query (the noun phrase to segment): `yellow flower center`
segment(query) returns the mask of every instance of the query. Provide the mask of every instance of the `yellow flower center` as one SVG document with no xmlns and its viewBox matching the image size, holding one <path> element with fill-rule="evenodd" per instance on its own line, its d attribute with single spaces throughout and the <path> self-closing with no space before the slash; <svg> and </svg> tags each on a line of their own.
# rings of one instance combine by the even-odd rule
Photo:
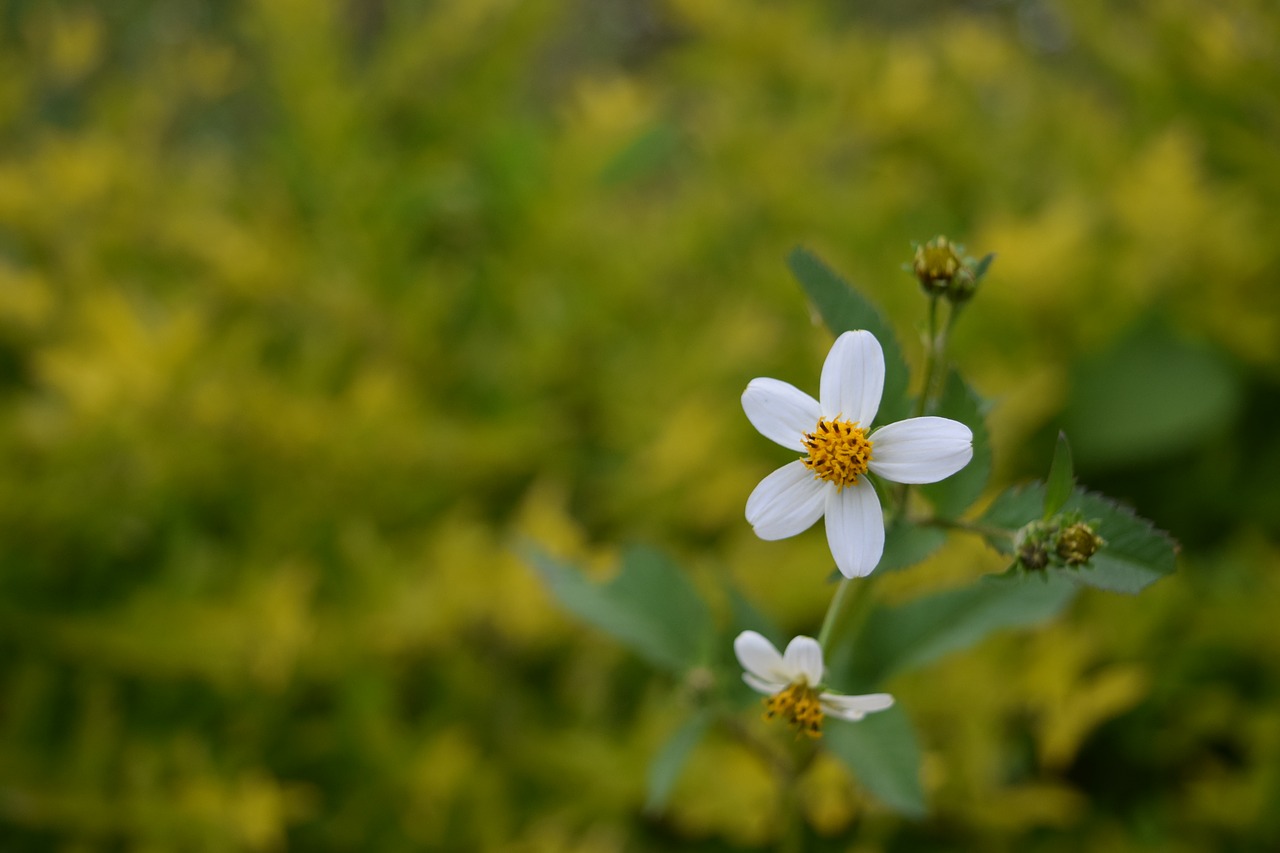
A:
<svg viewBox="0 0 1280 853">
<path fill-rule="evenodd" d="M 840 489 L 857 484 L 859 476 L 866 473 L 872 457 L 872 442 L 867 439 L 865 431 L 854 422 L 821 418 L 813 433 L 806 433 L 802 443 L 808 450 L 808 455 L 803 461 L 804 465 L 815 473 L 816 477 L 832 482 Z"/>
<path fill-rule="evenodd" d="M 771 720 L 780 717 L 786 720 L 791 726 L 813 738 L 820 737 L 822 723 L 824 716 L 818 696 L 818 692 L 807 684 L 798 682 L 790 685 L 782 691 L 763 700 L 766 707 L 765 720 Z"/>
</svg>

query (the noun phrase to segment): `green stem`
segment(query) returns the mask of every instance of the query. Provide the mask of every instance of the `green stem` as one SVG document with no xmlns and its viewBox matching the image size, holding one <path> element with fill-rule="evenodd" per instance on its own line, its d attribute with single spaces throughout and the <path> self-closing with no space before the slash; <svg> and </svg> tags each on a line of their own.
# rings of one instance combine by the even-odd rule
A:
<svg viewBox="0 0 1280 853">
<path fill-rule="evenodd" d="M 990 538 L 1003 538 L 1012 539 L 1016 536 L 1016 532 L 1005 529 L 956 519 L 950 519 L 935 517 L 914 520 L 917 525 L 936 527 L 961 531 Z"/>
<path fill-rule="evenodd" d="M 914 416 L 919 417 L 924 415 L 931 392 L 936 363 L 940 360 L 941 353 L 938 344 L 937 318 L 939 297 L 931 294 L 929 301 L 928 318 L 928 332 L 923 382 L 915 408 Z"/>
<path fill-rule="evenodd" d="M 819 636 L 819 643 L 826 655 L 831 642 L 838 637 L 843 641 L 855 637 L 860 631 L 870 608 L 874 576 L 856 579 L 843 579 L 827 611 Z M 856 593 L 850 592 L 856 584 Z"/>
<path fill-rule="evenodd" d="M 825 652 L 831 633 L 835 626 L 836 621 L 848 598 L 853 584 L 850 578 L 843 578 L 840 582 L 826 613 L 819 633 L 818 642 Z"/>
</svg>

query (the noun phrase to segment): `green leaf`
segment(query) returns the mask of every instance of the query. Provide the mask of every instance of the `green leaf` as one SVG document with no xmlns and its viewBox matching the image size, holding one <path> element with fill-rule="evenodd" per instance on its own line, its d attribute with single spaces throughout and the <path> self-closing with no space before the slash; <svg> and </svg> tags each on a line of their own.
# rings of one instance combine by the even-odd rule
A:
<svg viewBox="0 0 1280 853">
<path fill-rule="evenodd" d="M 716 643 L 713 657 L 716 670 L 716 689 L 732 708 L 745 708 L 752 705 L 759 705 L 760 697 L 742 681 L 742 669 L 733 650 L 733 642 L 740 633 L 747 630 L 753 630 L 763 635 L 778 648 L 784 648 L 788 639 L 770 618 L 765 615 L 726 578 L 724 586 L 730 607 L 729 633 Z"/>
<path fill-rule="evenodd" d="M 1045 488 L 1043 483 L 1035 482 L 1009 488 L 995 499 L 979 521 L 982 526 L 1015 533 L 1030 522 L 1041 518 L 1045 499 Z M 989 535 L 986 538 L 989 545 L 1002 553 L 1013 554 L 1013 540 L 1009 537 Z"/>
<path fill-rule="evenodd" d="M 1172 538 L 1129 509 L 1102 495 L 1076 488 L 1060 509 L 1064 512 L 1077 512 L 1086 522 L 1095 523 L 1095 530 L 1107 543 L 1087 563 L 1078 567 L 1049 568 L 1047 576 L 1067 578 L 1077 583 L 1117 592 L 1135 593 L 1175 570 L 1177 545 Z M 1046 488 L 1041 482 L 1009 490 L 998 497 L 980 521 L 985 525 L 1013 532 L 1042 517 L 1041 507 L 1045 502 Z M 1004 553 L 1011 553 L 1011 543 L 998 537 L 988 537 L 988 541 Z"/>
<path fill-rule="evenodd" d="M 583 620 L 609 634 L 657 667 L 679 674 L 704 661 L 710 652 L 711 624 L 708 608 L 681 570 L 666 556 L 651 549 L 636 547 L 624 552 L 620 573 L 612 580 L 602 584 L 590 581 L 577 570 L 536 549 L 527 549 L 527 557 L 563 606 Z"/>
<path fill-rule="evenodd" d="M 1182 339 L 1155 320 L 1138 328 L 1111 348 L 1079 364 L 1072 377 L 1072 396 L 1063 415 L 1063 427 L 1072 435 L 1076 460 L 1082 467 L 1130 466 L 1160 458 L 1198 452 L 1208 436 L 1218 435 L 1240 416 L 1245 396 L 1240 373 L 1221 351 Z"/>
<path fill-rule="evenodd" d="M 955 371 L 950 371 L 934 414 L 961 422 L 970 427 L 973 433 L 974 454 L 972 460 L 959 472 L 939 482 L 920 486 L 920 491 L 930 502 L 938 515 L 944 518 L 956 518 L 972 505 L 981 494 L 989 479 L 992 461 L 991 450 L 984 419 L 984 402 Z"/>
<path fill-rule="evenodd" d="M 1096 520 L 1095 531 L 1106 541 L 1104 547 L 1082 566 L 1055 570 L 1089 586 L 1129 594 L 1136 593 L 1157 580 L 1175 571 L 1177 545 L 1170 536 L 1136 514 L 1129 508 L 1099 494 L 1077 489 L 1065 505 L 1065 509 L 1078 511 L 1085 520 L 1091 523 Z"/>
<path fill-rule="evenodd" d="M 712 720 L 712 713 L 704 708 L 688 720 L 671 736 L 651 762 L 648 771 L 645 811 L 652 813 L 661 811 L 666 806 L 671 793 L 693 750 L 703 738 Z"/>
<path fill-rule="evenodd" d="M 864 329 L 871 332 L 878 340 L 884 352 L 886 373 L 881 405 L 876 418 L 876 423 L 890 423 L 907 417 L 910 404 L 907 394 L 908 371 L 895 335 L 873 304 L 863 297 L 813 253 L 798 246 L 788 256 L 788 265 L 829 329 L 837 336 L 848 330 Z"/>
<path fill-rule="evenodd" d="M 1070 448 L 1065 433 L 1060 430 L 1047 482 L 1045 500 L 1042 517 L 1046 521 L 1059 511 L 1071 495 L 1075 484 Z"/>
<path fill-rule="evenodd" d="M 1058 614 L 1073 598 L 1078 588 L 1067 579 L 1013 575 L 985 577 L 972 586 L 925 596 L 896 607 L 884 607 L 871 612 L 856 648 L 832 659 L 843 668 L 828 674 L 829 681 L 837 688 L 854 692 L 872 689 L 896 673 L 930 663 L 948 654 L 971 646 L 996 630 L 1029 626 Z"/>
<path fill-rule="evenodd" d="M 903 815 L 915 818 L 923 817 L 928 812 L 920 776 L 921 754 L 913 726 L 899 705 L 871 714 L 855 724 L 832 719 L 825 727 L 822 743 L 850 769 L 861 784 L 886 806 Z"/>
<path fill-rule="evenodd" d="M 946 532 L 938 527 L 919 525 L 904 519 L 899 519 L 889 526 L 886 532 L 884 551 L 875 571 L 883 573 L 904 569 L 917 564 L 928 558 L 945 542 Z"/>
</svg>

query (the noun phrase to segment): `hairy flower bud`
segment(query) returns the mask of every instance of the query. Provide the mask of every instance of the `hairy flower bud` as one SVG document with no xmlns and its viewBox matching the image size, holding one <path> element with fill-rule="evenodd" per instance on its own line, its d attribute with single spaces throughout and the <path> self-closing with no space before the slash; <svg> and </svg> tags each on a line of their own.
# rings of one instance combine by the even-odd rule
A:
<svg viewBox="0 0 1280 853">
<path fill-rule="evenodd" d="M 926 293 L 932 295 L 940 295 L 946 293 L 956 278 L 963 271 L 963 259 L 956 246 L 943 236 L 939 236 L 916 248 L 912 266 L 913 271 Z"/>
<path fill-rule="evenodd" d="M 1057 555 L 1069 565 L 1080 565 L 1088 561 L 1105 543 L 1089 524 L 1082 522 L 1077 522 L 1062 529 L 1057 537 L 1056 550 Z"/>
<path fill-rule="evenodd" d="M 1038 571 L 1045 569 L 1049 561 L 1048 550 L 1042 542 L 1025 542 L 1018 550 L 1017 560 L 1025 570 Z"/>
</svg>

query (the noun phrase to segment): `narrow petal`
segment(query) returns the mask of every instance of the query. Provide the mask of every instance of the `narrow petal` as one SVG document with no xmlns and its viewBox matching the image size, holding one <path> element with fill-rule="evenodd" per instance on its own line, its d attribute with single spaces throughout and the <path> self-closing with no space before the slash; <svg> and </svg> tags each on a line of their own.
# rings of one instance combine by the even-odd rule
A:
<svg viewBox="0 0 1280 853">
<path fill-rule="evenodd" d="M 760 693 L 768 695 L 772 695 L 780 692 L 788 686 L 789 682 L 772 681 L 759 678 L 759 677 L 749 672 L 742 675 L 743 681 L 750 687 Z"/>
<path fill-rule="evenodd" d="M 872 472 L 894 482 L 909 484 L 933 483 L 954 474 L 966 465 L 973 456 L 972 433 L 968 427 L 958 421 L 937 417 L 919 417 L 887 425 L 868 436 L 874 445 L 869 467 Z"/>
<path fill-rule="evenodd" d="M 895 704 L 892 696 L 884 693 L 848 696 L 824 692 L 820 696 L 820 701 L 824 711 L 835 717 L 855 722 L 862 719 L 867 713 L 885 710 Z"/>
<path fill-rule="evenodd" d="M 768 639 L 757 632 L 748 630 L 741 633 L 735 638 L 734 645 L 735 654 L 740 664 L 746 672 L 766 684 L 779 683 L 785 686 L 790 680 L 783 657 Z M 748 681 L 751 686 L 757 686 Z"/>
<path fill-rule="evenodd" d="M 862 480 L 857 485 L 838 491 L 832 488 L 828 493 L 825 512 L 828 542 L 838 568 L 846 578 L 868 576 L 879 562 L 883 552 L 885 534 L 882 511 L 875 490 L 869 482 Z"/>
<path fill-rule="evenodd" d="M 766 540 L 775 540 L 790 537 L 806 530 L 821 517 L 825 506 L 825 492 L 834 488 L 830 483 L 816 478 L 800 459 L 776 470 L 759 483 L 749 497 L 746 506 L 746 517 L 759 537 Z"/>
<path fill-rule="evenodd" d="M 743 409 L 749 420 L 765 437 L 789 449 L 804 452 L 802 441 L 804 434 L 813 431 L 820 417 L 820 407 L 816 400 L 788 383 L 769 378 L 758 378 L 751 381 L 742 395 Z"/>
<path fill-rule="evenodd" d="M 822 370 L 820 385 L 820 403 L 822 416 L 828 419 L 838 418 L 858 422 L 864 430 L 869 427 L 877 412 L 883 391 L 885 366 L 882 348 L 876 338 L 868 330 L 847 331 L 837 339 L 827 357 Z"/>
<path fill-rule="evenodd" d="M 792 679 L 802 675 L 809 685 L 821 684 L 824 670 L 822 650 L 817 641 L 807 636 L 797 636 L 790 641 L 784 653 L 784 664 Z"/>
</svg>

